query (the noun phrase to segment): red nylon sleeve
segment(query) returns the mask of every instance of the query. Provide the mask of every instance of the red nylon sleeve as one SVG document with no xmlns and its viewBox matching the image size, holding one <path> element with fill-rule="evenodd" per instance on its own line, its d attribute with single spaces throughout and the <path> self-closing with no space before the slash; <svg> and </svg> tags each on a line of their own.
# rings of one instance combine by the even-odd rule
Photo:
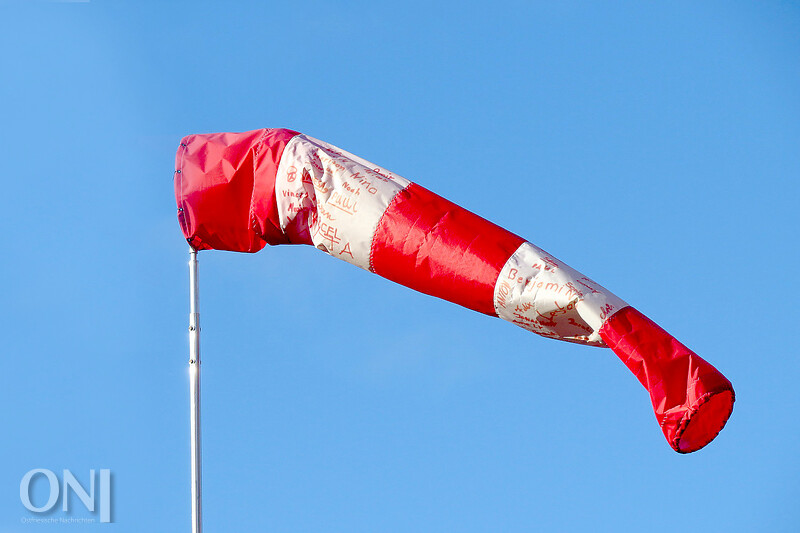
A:
<svg viewBox="0 0 800 533">
<path fill-rule="evenodd" d="M 267 244 L 278 244 L 287 242 L 277 223 L 278 217 L 274 191 L 276 172 L 285 144 L 298 133 L 285 129 L 262 129 L 241 133 L 225 133 L 190 135 L 183 138 L 176 156 L 175 192 L 178 205 L 178 217 L 182 230 L 190 245 L 198 250 L 213 249 L 246 252 L 257 252 Z"/>
<path fill-rule="evenodd" d="M 600 330 L 601 337 L 638 379 L 649 392 L 656 417 L 667 440 L 676 452 L 687 453 L 698 450 L 714 439 L 724 426 L 732 411 L 735 397 L 731 383 L 714 367 L 686 347 L 648 318 L 632 307 L 626 307 L 609 318 Z"/>
<path fill-rule="evenodd" d="M 522 238 L 413 183 L 395 197 L 380 221 L 373 240 L 370 261 L 372 270 L 379 275 L 423 293 L 441 298 L 489 315 L 496 316 L 493 300 L 495 286 L 500 271 L 507 260 L 524 241 Z"/>
</svg>

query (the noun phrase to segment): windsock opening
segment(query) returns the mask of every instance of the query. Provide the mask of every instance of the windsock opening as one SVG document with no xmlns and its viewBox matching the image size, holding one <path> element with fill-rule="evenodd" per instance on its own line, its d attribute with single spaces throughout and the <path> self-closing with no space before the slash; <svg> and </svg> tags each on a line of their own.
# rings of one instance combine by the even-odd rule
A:
<svg viewBox="0 0 800 533">
<path fill-rule="evenodd" d="M 685 422 L 681 425 L 683 429 L 677 432 L 674 448 L 680 453 L 689 453 L 701 449 L 713 440 L 723 428 L 732 412 L 734 400 L 734 390 L 723 390 L 724 391 L 709 396 L 694 409 L 687 412 L 685 416 Z"/>
<path fill-rule="evenodd" d="M 275 175 L 280 156 L 286 144 L 297 132 L 285 129 L 263 129 L 240 133 L 195 134 L 184 137 L 176 154 L 174 187 L 178 208 L 178 218 L 184 235 L 191 246 L 198 250 L 212 249 L 254 253 L 271 244 L 281 244 L 289 242 L 278 227 L 275 194 Z"/>
</svg>

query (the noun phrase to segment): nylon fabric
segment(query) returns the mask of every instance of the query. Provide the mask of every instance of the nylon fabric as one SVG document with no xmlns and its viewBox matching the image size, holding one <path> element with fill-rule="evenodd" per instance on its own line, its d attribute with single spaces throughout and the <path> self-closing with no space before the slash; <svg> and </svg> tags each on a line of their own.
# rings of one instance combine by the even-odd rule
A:
<svg viewBox="0 0 800 533">
<path fill-rule="evenodd" d="M 400 176 L 327 143 L 301 134 L 295 137 L 286 145 L 276 176 L 275 190 L 280 227 L 290 242 L 310 244 L 327 253 L 369 271 L 370 250 L 376 226 L 394 197 L 411 182 Z"/>
<path fill-rule="evenodd" d="M 398 195 L 379 223 L 373 240 L 371 266 L 373 271 L 381 276 L 423 293 L 438 297 L 489 315 L 496 316 L 493 301 L 494 288 L 502 267 L 524 239 L 413 183 Z"/>
<path fill-rule="evenodd" d="M 256 253 L 268 243 L 277 244 L 287 242 L 272 221 L 277 215 L 274 191 L 275 173 L 284 144 L 298 132 L 284 129 L 262 129 L 241 133 L 223 133 L 190 135 L 183 138 L 176 155 L 175 188 L 179 222 L 189 244 L 197 250 L 213 249 Z"/>
<path fill-rule="evenodd" d="M 496 284 L 494 296 L 495 307 L 498 316 L 528 330 L 543 336 L 589 345 L 605 346 L 598 332 L 606 318 L 626 306 L 625 302 L 597 283 L 531 243 L 525 242 L 515 252 L 503 267 Z"/>
<path fill-rule="evenodd" d="M 731 383 L 718 370 L 633 307 L 626 307 L 609 318 L 600 330 L 600 335 L 649 392 L 656 417 L 667 440 L 674 449 L 681 453 L 693 452 L 707 445 L 723 428 L 732 411 L 735 395 Z"/>
<path fill-rule="evenodd" d="M 702 448 L 716 436 L 730 416 L 735 398 L 731 383 L 716 369 L 639 312 L 595 282 L 520 237 L 402 177 L 325 142 L 287 129 L 264 129 L 241 133 L 198 134 L 184 137 L 176 155 L 175 190 L 180 227 L 190 245 L 199 250 L 215 249 L 255 253 L 267 244 L 308 244 L 405 286 L 491 316 L 498 316 L 533 332 L 556 339 L 611 348 L 649 392 L 656 417 L 671 447 L 683 454 Z"/>
</svg>

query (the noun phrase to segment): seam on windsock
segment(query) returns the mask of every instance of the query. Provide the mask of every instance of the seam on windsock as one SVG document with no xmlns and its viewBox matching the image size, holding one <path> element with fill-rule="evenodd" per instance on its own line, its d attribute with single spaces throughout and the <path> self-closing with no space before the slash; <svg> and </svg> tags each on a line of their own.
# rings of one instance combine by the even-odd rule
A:
<svg viewBox="0 0 800 533">
<path fill-rule="evenodd" d="M 368 263 L 369 271 L 375 273 L 373 261 L 376 242 L 375 241 L 378 229 L 381 225 L 388 212 L 395 206 L 395 204 L 401 201 L 400 196 L 403 192 L 407 191 L 409 187 L 414 183 L 410 182 L 405 186 L 398 190 L 388 203 L 386 208 L 378 220 L 373 229 L 370 244 L 370 249 Z"/>
<path fill-rule="evenodd" d="M 497 277 L 495 280 L 493 294 L 493 307 L 495 312 L 495 316 L 502 319 L 499 312 L 499 301 L 498 294 L 500 290 L 501 276 L 506 266 L 511 260 L 514 256 L 528 241 L 523 241 L 506 259 L 500 267 L 498 271 Z"/>
<path fill-rule="evenodd" d="M 251 228 L 250 228 L 259 238 L 263 238 L 259 231 L 258 221 L 255 211 L 255 200 L 256 178 L 256 167 L 261 150 L 264 144 L 265 138 L 272 129 L 265 128 L 262 134 L 254 147 L 253 168 L 253 180 L 249 211 L 249 220 Z"/>
<path fill-rule="evenodd" d="M 628 307 L 633 307 L 629 304 L 625 304 L 627 305 L 623 306 L 618 309 L 614 310 L 614 312 L 607 316 L 606 316 L 601 325 L 599 329 L 598 327 L 598 332 L 607 324 L 609 320 L 617 314 L 624 309 Z M 605 344 L 605 339 L 604 342 Z M 608 347 L 607 343 L 606 344 Z"/>
<path fill-rule="evenodd" d="M 501 317 L 499 309 L 500 299 L 498 295 L 501 293 L 502 286 L 501 285 L 501 279 L 503 272 L 508 264 L 514 257 L 525 245 L 528 241 L 523 241 L 509 256 L 500 268 L 495 284 L 493 295 L 493 307 L 497 316 L 505 320 L 505 318 Z"/>
<path fill-rule="evenodd" d="M 283 167 L 285 160 L 284 156 L 286 152 L 290 147 L 294 148 L 293 143 L 298 144 L 305 135 L 299 132 L 286 142 L 281 152 L 280 157 L 275 166 L 276 170 L 275 175 L 275 184 L 273 194 L 273 200 L 277 208 L 278 223 L 279 229 L 288 240 L 289 238 L 286 234 L 286 230 L 289 224 L 289 220 L 285 212 L 281 209 L 281 205 L 279 200 L 278 181 L 278 177 L 284 174 L 285 170 Z M 316 209 L 316 198 L 314 195 L 314 206 Z"/>
</svg>

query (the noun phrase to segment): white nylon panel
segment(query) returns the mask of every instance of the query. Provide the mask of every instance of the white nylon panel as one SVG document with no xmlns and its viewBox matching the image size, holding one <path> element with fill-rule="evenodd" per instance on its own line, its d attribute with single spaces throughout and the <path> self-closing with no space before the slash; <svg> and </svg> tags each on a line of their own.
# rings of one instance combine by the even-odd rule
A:
<svg viewBox="0 0 800 533">
<path fill-rule="evenodd" d="M 628 304 L 597 283 L 561 262 L 534 245 L 524 242 L 506 263 L 500 273 L 495 287 L 494 298 L 495 309 L 499 317 L 540 335 L 586 344 L 605 345 L 598 334 L 604 320 Z"/>
<path fill-rule="evenodd" d="M 369 271 L 369 257 L 373 236 L 381 217 L 396 194 L 409 185 L 409 181 L 376 165 L 327 143 L 302 134 L 292 138 L 285 148 L 276 174 L 276 194 L 281 227 L 284 231 L 289 225 L 307 225 L 314 245 L 321 250 Z"/>
</svg>

